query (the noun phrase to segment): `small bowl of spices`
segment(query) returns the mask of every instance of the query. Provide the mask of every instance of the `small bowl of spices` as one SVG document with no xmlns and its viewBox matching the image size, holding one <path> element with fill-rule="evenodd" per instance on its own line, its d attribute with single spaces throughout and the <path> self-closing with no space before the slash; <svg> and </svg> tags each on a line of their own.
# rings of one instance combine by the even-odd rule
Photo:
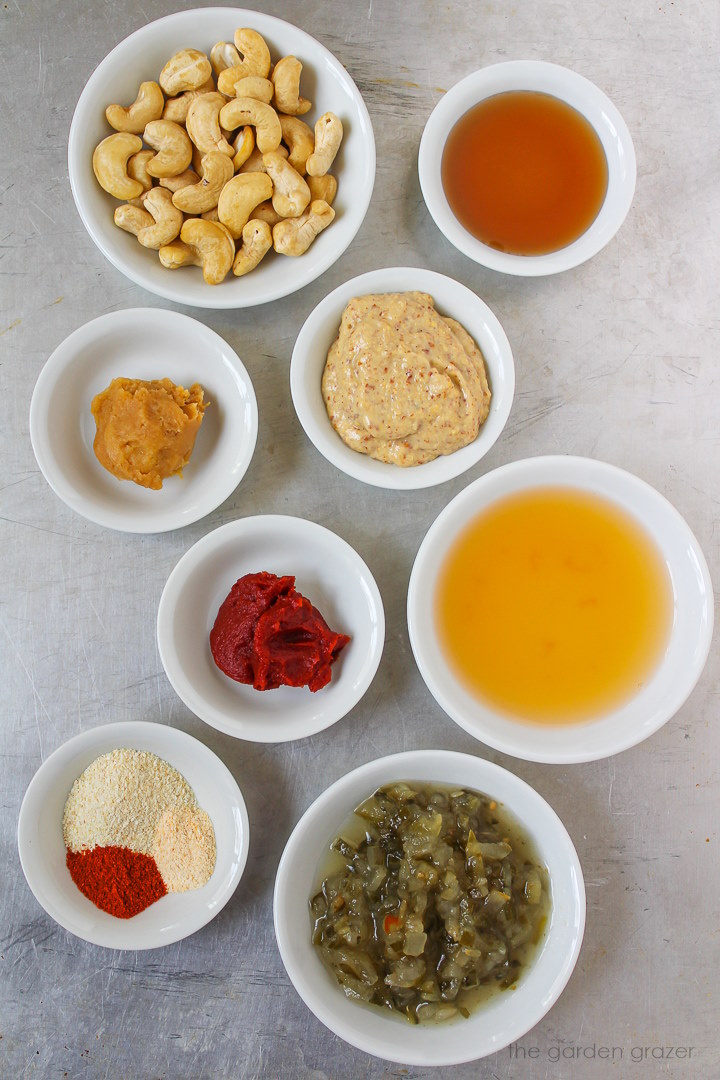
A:
<svg viewBox="0 0 720 1080">
<path fill-rule="evenodd" d="M 469 258 L 491 269 L 519 276 L 547 276 L 575 267 L 599 252 L 615 235 L 629 211 L 635 188 L 636 164 L 631 135 L 617 108 L 596 85 L 572 70 L 547 62 L 521 60 L 492 65 L 468 75 L 443 96 L 427 121 L 420 144 L 418 164 L 420 184 L 428 210 L 445 237 Z"/>
<path fill-rule="evenodd" d="M 228 902 L 240 879 L 247 859 L 249 827 L 243 798 L 230 772 L 209 749 L 189 735 L 160 724 L 133 722 L 102 726 L 82 734 L 63 745 L 44 762 L 29 785 L 21 809 L 18 827 L 18 846 L 25 876 L 37 900 L 60 925 L 82 939 L 106 947 L 138 950 L 159 947 L 181 939 L 201 928 Z"/>
</svg>

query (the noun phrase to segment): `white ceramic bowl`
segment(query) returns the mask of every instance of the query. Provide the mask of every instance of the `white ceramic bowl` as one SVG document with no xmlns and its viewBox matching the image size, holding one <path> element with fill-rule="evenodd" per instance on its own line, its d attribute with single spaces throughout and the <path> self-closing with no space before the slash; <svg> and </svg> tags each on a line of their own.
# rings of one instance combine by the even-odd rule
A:
<svg viewBox="0 0 720 1080">
<path fill-rule="evenodd" d="M 558 816 L 538 793 L 507 770 L 474 756 L 446 751 L 425 750 L 402 753 L 375 760 L 347 774 L 320 795 L 304 814 L 288 840 L 278 868 L 274 894 L 274 916 L 276 937 L 285 968 L 299 995 L 319 1020 L 351 1045 L 387 1060 L 417 1066 L 450 1066 L 496 1053 L 531 1029 L 552 1007 L 570 978 L 580 950 L 585 922 L 585 897 L 582 871 L 572 842 Z M 311 943 L 310 899 L 320 884 L 318 867 L 330 844 L 356 806 L 382 785 L 397 780 L 463 785 L 487 795 L 503 804 L 531 836 L 541 863 L 547 867 L 551 893 L 551 910 L 545 936 L 533 961 L 511 992 L 498 995 L 466 1019 L 443 1025 L 414 1026 L 379 1009 L 358 1004 L 347 998 Z"/>
<path fill-rule="evenodd" d="M 479 264 L 504 273 L 523 276 L 551 275 L 577 266 L 599 252 L 612 238 L 623 223 L 632 202 L 636 178 L 636 160 L 631 136 L 618 110 L 604 93 L 586 78 L 567 68 L 546 62 L 521 60 L 488 66 L 467 76 L 444 95 L 429 117 L 421 139 L 418 163 L 420 184 L 427 207 L 439 229 L 455 247 Z M 594 222 L 577 240 L 562 249 L 541 256 L 520 256 L 499 251 L 481 242 L 463 227 L 450 209 L 442 184 L 441 167 L 446 139 L 458 120 L 481 100 L 501 93 L 520 90 L 543 92 L 567 102 L 587 119 L 601 140 L 608 164 L 608 187 L 604 202 Z"/>
<path fill-rule="evenodd" d="M 307 519 L 269 515 L 239 519 L 219 528 L 200 540 L 182 557 L 167 580 L 159 605 L 157 631 L 159 651 L 168 679 L 184 703 L 202 720 L 227 734 L 253 742 L 276 743 L 304 738 L 327 728 L 346 714 L 362 697 L 375 675 L 384 645 L 384 614 L 380 593 L 369 569 L 350 545 L 329 530 Z M 332 666 L 332 681 L 314 694 L 307 688 L 282 687 L 262 692 L 228 678 L 214 663 L 208 637 L 220 607 L 236 580 L 245 574 L 264 571 L 296 577 L 296 588 L 316 606 L 332 629 L 352 637 Z"/>
<path fill-rule="evenodd" d="M 497 440 L 508 418 L 514 394 L 515 374 L 511 348 L 498 319 L 481 299 L 465 286 L 448 277 L 426 269 L 409 267 L 389 267 L 367 273 L 349 280 L 325 297 L 310 314 L 296 339 L 290 366 L 291 395 L 298 417 L 307 435 L 323 456 L 343 472 L 372 486 L 402 490 L 426 488 L 453 479 L 479 462 Z M 376 460 L 349 448 L 331 426 L 322 396 L 321 382 L 328 351 L 338 334 L 342 312 L 350 299 L 367 294 L 421 290 L 431 294 L 440 313 L 454 318 L 464 326 L 484 355 L 492 397 L 490 412 L 476 439 L 466 447 L 422 465 L 404 468 Z"/>
<path fill-rule="evenodd" d="M 317 278 L 337 260 L 358 232 L 371 198 L 375 173 L 375 144 L 370 118 L 358 89 L 340 61 L 321 44 L 296 26 L 258 11 L 229 7 L 183 10 L 141 27 L 110 52 L 90 77 L 77 103 L 70 130 L 68 152 L 69 178 L 78 212 L 92 239 L 107 258 L 128 278 L 159 296 L 183 304 L 208 308 L 239 308 L 257 305 L 288 295 Z M 252 274 L 236 279 L 231 273 L 219 287 L 206 285 L 198 268 L 170 271 L 162 267 L 154 252 L 144 249 L 133 236 L 114 226 L 113 214 L 118 202 L 99 187 L 91 167 L 95 145 L 112 132 L 103 115 L 107 104 L 130 104 L 142 80 L 156 80 L 166 61 L 181 48 L 193 47 L 208 54 L 217 41 L 232 41 L 235 28 L 252 27 L 265 37 L 274 60 L 292 53 L 304 64 L 300 90 L 314 105 L 303 119 L 312 126 L 325 111 L 334 111 L 344 123 L 344 141 L 331 171 L 340 182 L 335 203 L 336 218 L 303 256 L 295 258 L 269 254 Z"/>
<path fill-rule="evenodd" d="M 407 612 L 411 645 L 422 676 L 435 699 L 454 721 L 480 741 L 514 757 L 549 763 L 567 763 L 593 760 L 615 754 L 642 741 L 660 728 L 684 703 L 700 676 L 708 654 L 713 628 L 713 591 L 705 559 L 686 522 L 664 497 L 636 476 L 603 462 L 577 457 L 548 456 L 518 461 L 494 470 L 468 486 L 446 506 L 429 529 L 417 553 L 409 582 Z M 551 727 L 505 718 L 480 702 L 462 686 L 450 668 L 437 635 L 433 607 L 439 571 L 456 537 L 484 508 L 512 493 L 546 486 L 575 488 L 605 497 L 638 521 L 657 545 L 670 576 L 674 599 L 674 613 L 669 642 L 663 657 L 643 688 L 631 700 L 595 721 Z"/>
<path fill-rule="evenodd" d="M 221 337 L 201 323 L 185 315 L 163 309 L 141 308 L 111 312 L 84 325 L 66 338 L 51 355 L 40 374 L 32 398 L 29 423 L 32 445 L 40 468 L 53 490 L 71 509 L 98 524 L 124 532 L 157 533 L 185 526 L 207 515 L 230 496 L 246 472 L 254 452 L 258 425 L 257 405 L 251 380 L 239 357 Z M 149 380 L 166 378 L 186 387 L 199 381 L 210 404 L 204 415 L 190 462 L 179 476 L 164 481 L 162 490 L 148 490 L 130 481 L 118 480 L 99 463 L 92 448 L 96 427 L 91 411 L 92 398 L 118 376 Z"/>
<path fill-rule="evenodd" d="M 249 843 L 249 822 L 244 800 L 233 776 L 213 752 L 196 739 L 176 729 L 160 724 L 139 722 L 105 724 L 70 739 L 43 762 L 28 787 L 21 808 L 18 825 L 18 850 L 27 882 L 42 908 L 65 929 L 92 944 L 115 949 L 138 950 L 162 947 L 191 935 L 212 920 L 231 898 L 241 878 L 247 859 Z M 216 868 L 209 882 L 201 889 L 169 894 L 130 919 L 119 919 L 97 908 L 75 885 L 67 869 L 62 827 L 64 805 L 73 782 L 95 758 L 120 747 L 153 752 L 181 772 L 191 786 L 201 807 L 208 812 L 214 827 L 217 850 Z"/>
</svg>

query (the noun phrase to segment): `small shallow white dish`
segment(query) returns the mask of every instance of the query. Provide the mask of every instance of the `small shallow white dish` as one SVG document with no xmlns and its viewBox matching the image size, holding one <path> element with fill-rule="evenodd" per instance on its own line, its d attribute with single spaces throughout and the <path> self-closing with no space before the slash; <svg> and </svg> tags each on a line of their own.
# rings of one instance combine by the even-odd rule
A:
<svg viewBox="0 0 720 1080">
<path fill-rule="evenodd" d="M 427 488 L 453 479 L 479 462 L 495 443 L 507 422 L 513 399 L 515 383 L 514 363 L 509 342 L 497 318 L 484 302 L 468 288 L 447 276 L 426 269 L 410 267 L 389 267 L 369 272 L 349 280 L 325 297 L 309 315 L 296 340 L 291 359 L 290 382 L 294 407 L 307 436 L 325 458 L 346 474 L 376 487 L 401 490 Z M 338 334 L 343 310 L 351 298 L 369 294 L 420 291 L 432 294 L 439 314 L 452 317 L 463 325 L 483 353 L 492 396 L 490 412 L 476 439 L 466 447 L 422 465 L 404 468 L 373 459 L 348 447 L 330 424 L 322 395 L 321 382 L 328 351 Z"/>
<path fill-rule="evenodd" d="M 436 701 L 455 722 L 484 744 L 524 760 L 562 764 L 600 759 L 634 746 L 654 733 L 678 711 L 699 679 L 709 651 L 713 625 L 713 590 L 704 556 L 685 520 L 661 494 L 636 476 L 607 463 L 579 457 L 548 456 L 521 460 L 494 470 L 468 486 L 448 504 L 432 524 L 418 550 L 408 588 L 407 616 L 410 640 L 419 670 Z M 674 597 L 673 622 L 666 651 L 643 688 L 622 706 L 596 720 L 553 727 L 507 718 L 484 704 L 467 691 L 450 668 L 437 633 L 433 610 L 438 575 L 451 546 L 467 524 L 486 508 L 504 496 L 538 487 L 571 487 L 606 498 L 635 519 L 655 543 L 668 570 Z"/>
<path fill-rule="evenodd" d="M 68 162 L 70 183 L 78 212 L 91 238 L 109 261 L 126 276 L 149 291 L 180 304 L 210 308 L 241 308 L 262 304 L 290 294 L 316 279 L 341 256 L 360 228 L 372 196 L 376 159 L 374 137 L 370 118 L 360 92 L 340 61 L 316 40 L 296 26 L 259 11 L 229 7 L 183 10 L 141 27 L 113 49 L 90 76 L 76 106 L 69 135 Z M 338 179 L 335 219 L 302 257 L 285 257 L 270 253 L 252 273 L 238 279 L 231 274 L 218 286 L 206 285 L 197 267 L 171 271 L 162 267 L 155 252 L 143 248 L 134 237 L 115 226 L 112 215 L 119 202 L 100 188 L 92 170 L 92 155 L 97 144 L 113 132 L 103 116 L 106 106 L 115 102 L 126 105 L 133 101 L 142 80 L 156 80 L 166 61 L 180 49 L 191 47 L 209 54 L 216 41 L 232 41 L 237 27 L 252 27 L 265 37 L 274 61 L 285 55 L 295 55 L 303 64 L 301 91 L 314 105 L 303 118 L 311 127 L 326 110 L 338 114 L 344 126 L 344 139 L 331 171 Z"/>
<path fill-rule="evenodd" d="M 507 770 L 477 757 L 448 751 L 425 750 L 402 753 L 369 762 L 342 777 L 315 800 L 296 825 L 281 857 L 274 890 L 274 918 L 276 938 L 285 968 L 299 995 L 318 1019 L 337 1035 L 360 1050 L 391 1061 L 417 1066 L 451 1066 L 496 1053 L 531 1029 L 552 1007 L 570 978 L 581 948 L 585 921 L 585 897 L 583 875 L 572 841 L 558 816 L 537 792 Z M 399 780 L 461 785 L 487 795 L 503 804 L 531 836 L 540 862 L 546 866 L 551 892 L 551 910 L 545 935 L 532 962 L 511 992 L 499 994 L 468 1018 L 436 1026 L 413 1025 L 378 1008 L 362 1005 L 348 999 L 312 944 L 309 900 L 322 882 L 317 869 L 330 844 L 356 806 L 383 784 Z"/>
<path fill-rule="evenodd" d="M 63 341 L 48 359 L 37 381 L 30 407 L 30 435 L 37 462 L 51 488 L 70 508 L 95 523 L 124 532 L 157 533 L 183 527 L 207 515 L 231 495 L 250 465 L 257 437 L 258 421 L 256 398 L 249 375 L 234 350 L 214 331 L 186 315 L 164 309 L 138 308 L 112 312 L 85 324 Z M 199 381 L 211 406 L 206 410 L 190 461 L 182 473 L 165 481 L 161 490 L 148 490 L 130 481 L 119 481 L 98 462 L 93 449 L 96 426 L 91 411 L 92 398 L 118 376 L 148 380 L 166 378 L 187 387 Z"/>
<path fill-rule="evenodd" d="M 329 530 L 309 520 L 289 516 L 267 515 L 240 519 L 220 527 L 201 539 L 182 557 L 168 578 L 158 607 L 157 636 L 161 659 L 170 683 L 186 705 L 204 722 L 234 737 L 255 742 L 272 743 L 295 740 L 318 733 L 339 720 L 359 702 L 375 675 L 383 651 L 385 622 L 381 596 L 370 570 L 351 546 Z M 296 577 L 295 588 L 318 608 L 331 629 L 352 637 L 333 664 L 331 682 L 315 693 L 306 688 L 282 687 L 262 692 L 228 678 L 214 663 L 208 638 L 220 607 L 235 582 L 245 574 L 263 571 Z"/>
<path fill-rule="evenodd" d="M 623 223 L 632 202 L 636 179 L 636 159 L 631 137 L 623 118 L 608 97 L 588 79 L 565 67 L 542 61 L 519 60 L 491 65 L 468 75 L 443 96 L 429 117 L 421 139 L 418 162 L 419 180 L 427 208 L 446 239 L 467 256 L 485 267 L 508 274 L 523 276 L 551 275 L 577 266 L 599 252 L 612 238 Z M 588 119 L 601 141 L 608 164 L 608 187 L 604 202 L 595 220 L 577 240 L 562 249 L 540 256 L 519 256 L 500 251 L 481 242 L 462 226 L 450 208 L 442 184 L 441 171 L 445 142 L 451 130 L 465 113 L 482 100 L 501 93 L 519 90 L 542 92 L 565 101 Z"/>
<path fill-rule="evenodd" d="M 214 918 L 231 898 L 243 874 L 249 847 L 249 821 L 242 794 L 228 769 L 210 749 L 186 733 L 161 724 L 142 722 L 104 724 L 70 739 L 47 758 L 31 780 L 22 803 L 18 825 L 18 849 L 25 877 L 38 902 L 58 924 L 78 937 L 93 944 L 115 949 L 140 950 L 162 947 L 193 934 Z M 130 919 L 119 919 L 97 908 L 75 885 L 66 866 L 66 850 L 63 839 L 62 820 L 65 802 L 74 781 L 95 758 L 120 747 L 153 752 L 181 772 L 192 787 L 200 807 L 208 812 L 214 827 L 217 851 L 216 867 L 209 882 L 201 889 L 169 894 Z"/>
</svg>

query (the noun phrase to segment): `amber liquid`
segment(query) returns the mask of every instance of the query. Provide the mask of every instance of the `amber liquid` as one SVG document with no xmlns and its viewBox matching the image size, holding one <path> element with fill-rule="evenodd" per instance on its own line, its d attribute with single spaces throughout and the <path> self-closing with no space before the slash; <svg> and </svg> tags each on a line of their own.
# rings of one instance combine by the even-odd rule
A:
<svg viewBox="0 0 720 1080">
<path fill-rule="evenodd" d="M 607 161 L 600 139 L 591 125 L 579 112 L 558 98 L 539 92 L 513 91 L 486 98 L 467 112 L 449 133 L 442 160 L 442 184 L 451 209 L 461 224 L 480 241 L 499 250 L 518 255 L 542 255 L 567 246 L 584 233 L 596 217 L 606 196 L 608 175 Z"/>
<path fill-rule="evenodd" d="M 435 615 L 441 646 L 451 667 L 472 695 L 511 718 L 545 724 L 565 724 L 593 719 L 625 703 L 643 687 L 661 659 L 669 639 L 673 613 L 673 594 L 669 574 L 655 543 L 632 517 L 609 501 L 571 488 L 529 490 L 496 502 L 469 524 L 449 552 L 439 574 L 435 595 Z"/>
</svg>

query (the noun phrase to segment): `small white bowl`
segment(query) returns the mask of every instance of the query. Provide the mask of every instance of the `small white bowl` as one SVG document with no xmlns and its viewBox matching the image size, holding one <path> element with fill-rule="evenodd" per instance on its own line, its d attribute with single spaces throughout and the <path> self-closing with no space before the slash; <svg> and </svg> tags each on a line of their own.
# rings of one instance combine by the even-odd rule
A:
<svg viewBox="0 0 720 1080">
<path fill-rule="evenodd" d="M 606 95 L 590 81 L 570 69 L 547 62 L 522 60 L 488 66 L 467 76 L 444 95 L 429 117 L 421 139 L 418 163 L 420 185 L 428 209 L 439 229 L 454 246 L 475 262 L 494 270 L 518 276 L 541 276 L 554 274 L 575 267 L 595 255 L 611 240 L 622 224 L 632 203 L 636 178 L 636 160 L 631 136 L 619 112 Z M 608 185 L 605 200 L 595 220 L 577 240 L 562 249 L 540 256 L 520 256 L 499 251 L 481 242 L 462 226 L 450 208 L 442 184 L 441 169 L 445 143 L 450 132 L 463 115 L 480 101 L 501 93 L 521 90 L 542 92 L 561 99 L 581 113 L 591 124 L 601 141 L 608 164 Z"/>
<path fill-rule="evenodd" d="M 250 377 L 236 353 L 217 333 L 186 315 L 163 309 L 141 308 L 114 311 L 85 324 L 63 341 L 49 358 L 41 372 L 32 397 L 29 422 L 32 445 L 39 467 L 53 490 L 73 510 L 99 525 L 125 532 L 157 533 L 183 527 L 209 514 L 231 495 L 249 467 L 256 443 L 258 424 L 257 404 Z M 148 490 L 130 481 L 118 480 L 98 462 L 93 449 L 96 426 L 91 411 L 92 398 L 118 376 L 148 380 L 168 378 L 186 388 L 199 381 L 211 406 L 206 410 L 191 458 L 182 475 L 166 479 L 161 490 Z"/>
<path fill-rule="evenodd" d="M 204 722 L 232 736 L 254 742 L 273 743 L 302 739 L 333 725 L 360 701 L 375 675 L 383 651 L 385 622 L 381 596 L 370 570 L 352 547 L 331 531 L 311 521 L 295 517 L 267 515 L 240 519 L 218 528 L 196 543 L 180 560 L 168 578 L 160 600 L 157 625 L 158 646 L 167 677 L 182 701 Z M 214 663 L 208 638 L 220 607 L 235 582 L 245 574 L 264 571 L 296 577 L 295 588 L 315 605 L 333 630 L 352 637 L 333 664 L 331 682 L 314 694 L 306 687 L 257 691 L 226 676 Z"/>
<path fill-rule="evenodd" d="M 186 733 L 162 724 L 139 722 L 105 724 L 70 739 L 43 762 L 30 783 L 22 803 L 18 825 L 18 849 L 25 877 L 38 902 L 59 925 L 85 941 L 107 948 L 133 950 L 157 948 L 176 942 L 196 932 L 214 918 L 231 898 L 242 876 L 249 849 L 249 822 L 244 800 L 232 775 L 215 754 L 203 744 Z M 209 813 L 215 832 L 217 856 L 213 875 L 204 888 L 167 895 L 131 919 L 119 919 L 97 908 L 75 885 L 66 866 L 66 850 L 63 839 L 62 821 L 65 802 L 75 780 L 96 757 L 120 748 L 150 751 L 165 760 L 184 776 L 195 793 L 199 806 Z"/>
<path fill-rule="evenodd" d="M 316 279 L 336 261 L 351 242 L 362 224 L 373 191 L 376 157 L 372 124 L 361 94 L 341 62 L 316 40 L 294 25 L 258 11 L 228 7 L 183 10 L 143 26 L 115 47 L 90 76 L 76 106 L 69 135 L 68 162 L 70 183 L 78 212 L 91 238 L 109 261 L 131 280 L 159 296 L 181 304 L 217 309 L 255 306 L 286 296 Z M 250 275 L 238 278 L 231 274 L 219 286 L 206 285 L 197 267 L 171 271 L 162 267 L 155 252 L 143 248 L 134 237 L 115 226 L 112 215 L 119 202 L 101 189 L 92 171 L 92 153 L 101 140 L 112 133 L 103 113 L 110 103 L 130 104 L 142 80 L 156 80 L 166 61 L 181 48 L 193 47 L 208 54 L 217 41 L 231 41 L 238 27 L 252 27 L 265 37 L 274 59 L 295 54 L 303 65 L 301 91 L 314 105 L 303 118 L 311 127 L 326 110 L 339 115 L 344 127 L 344 139 L 331 171 L 339 181 L 334 220 L 302 257 L 286 257 L 270 253 Z"/>
<path fill-rule="evenodd" d="M 316 1017 L 338 1036 L 359 1049 L 385 1059 L 415 1066 L 451 1066 L 496 1053 L 531 1029 L 552 1007 L 570 978 L 581 947 L 585 921 L 585 897 L 583 875 L 573 843 L 559 818 L 543 798 L 523 781 L 501 767 L 474 756 L 446 751 L 425 750 L 402 753 L 376 760 L 351 771 L 322 793 L 303 815 L 289 839 L 279 864 L 274 891 L 274 918 L 276 938 L 284 966 L 299 995 Z M 397 780 L 457 784 L 483 793 L 503 804 L 531 837 L 541 863 L 547 867 L 551 896 L 551 910 L 544 938 L 534 959 L 511 992 L 500 994 L 466 1018 L 443 1025 L 414 1026 L 380 1009 L 359 1004 L 347 998 L 311 942 L 310 900 L 320 884 L 318 867 L 332 841 L 357 806 L 381 785 Z"/>
<path fill-rule="evenodd" d="M 403 490 L 427 488 L 453 479 L 479 462 L 496 442 L 509 416 L 515 385 L 514 363 L 509 342 L 497 318 L 484 302 L 467 287 L 448 277 L 426 269 L 409 267 L 389 267 L 369 272 L 349 280 L 325 297 L 309 315 L 296 340 L 292 355 L 290 371 L 291 394 L 297 415 L 308 437 L 325 458 L 346 474 L 376 487 Z M 451 316 L 463 325 L 483 353 L 492 395 L 490 412 L 476 439 L 466 447 L 422 465 L 405 468 L 376 460 L 347 446 L 331 425 L 322 396 L 321 381 L 329 348 L 338 335 L 342 313 L 350 299 L 364 294 L 421 291 L 431 294 L 441 315 Z"/>
<path fill-rule="evenodd" d="M 447 505 L 428 530 L 415 558 L 408 589 L 407 615 L 410 641 L 420 672 L 435 700 L 455 722 L 484 744 L 521 759 L 549 763 L 586 762 L 609 756 L 635 745 L 654 733 L 678 711 L 699 679 L 709 651 L 713 625 L 713 593 L 707 565 L 700 548 L 684 519 L 662 495 L 634 475 L 603 462 L 577 457 L 548 456 L 522 460 L 495 469 L 468 486 Z M 669 642 L 663 657 L 643 688 L 629 701 L 597 720 L 553 727 L 506 718 L 480 702 L 463 687 L 447 663 L 436 629 L 433 608 L 439 572 L 456 537 L 484 509 L 512 493 L 548 486 L 580 489 L 608 499 L 637 521 L 657 545 L 669 573 L 674 597 L 674 613 Z"/>
</svg>

